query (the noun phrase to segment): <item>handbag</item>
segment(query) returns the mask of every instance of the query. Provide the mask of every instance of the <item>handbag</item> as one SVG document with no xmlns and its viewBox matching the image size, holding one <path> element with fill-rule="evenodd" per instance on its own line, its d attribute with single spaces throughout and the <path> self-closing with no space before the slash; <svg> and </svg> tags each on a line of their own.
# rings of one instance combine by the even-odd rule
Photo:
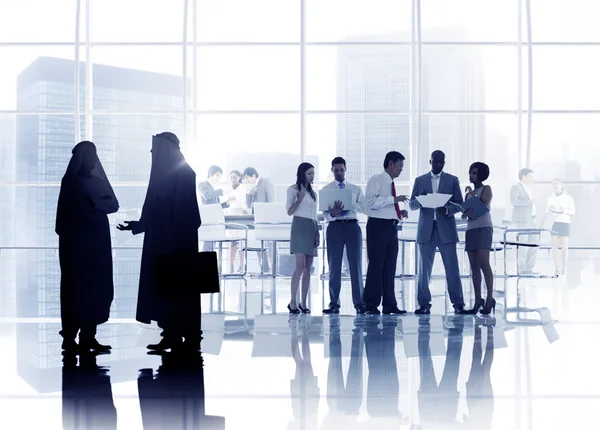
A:
<svg viewBox="0 0 600 430">
<path fill-rule="evenodd" d="M 157 293 L 162 296 L 173 296 L 220 293 L 220 286 L 219 271 L 216 252 L 180 252 L 171 254 L 161 255 L 157 256 L 156 261 Z"/>
</svg>

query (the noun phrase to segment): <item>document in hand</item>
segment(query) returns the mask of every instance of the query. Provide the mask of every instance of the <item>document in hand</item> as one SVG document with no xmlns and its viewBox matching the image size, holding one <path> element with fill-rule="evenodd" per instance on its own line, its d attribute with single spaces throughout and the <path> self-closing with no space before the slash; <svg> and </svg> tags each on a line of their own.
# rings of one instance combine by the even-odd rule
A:
<svg viewBox="0 0 600 430">
<path fill-rule="evenodd" d="M 472 219 L 476 219 L 480 217 L 490 211 L 485 205 L 479 198 L 475 197 L 469 198 L 461 205 L 451 202 L 453 204 L 460 207 L 463 212 L 465 212 L 472 208 L 472 211 L 468 218 Z"/>
<path fill-rule="evenodd" d="M 433 193 L 431 194 L 416 196 L 416 198 L 419 202 L 423 208 L 431 208 L 433 209 L 445 206 L 445 205 L 453 195 L 449 194 Z"/>
</svg>

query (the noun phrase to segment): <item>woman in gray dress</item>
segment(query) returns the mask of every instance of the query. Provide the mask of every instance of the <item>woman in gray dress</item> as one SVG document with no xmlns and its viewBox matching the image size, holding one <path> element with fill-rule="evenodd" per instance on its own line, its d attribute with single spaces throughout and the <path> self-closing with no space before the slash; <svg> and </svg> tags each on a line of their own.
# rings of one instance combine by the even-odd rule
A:
<svg viewBox="0 0 600 430">
<path fill-rule="evenodd" d="M 286 207 L 288 215 L 293 216 L 291 231 L 290 252 L 295 255 L 296 266 L 291 281 L 291 299 L 288 307 L 290 314 L 310 313 L 306 303 L 310 282 L 310 273 L 314 257 L 316 256 L 320 240 L 317 221 L 317 197 L 312 187 L 314 176 L 314 165 L 304 162 L 299 165 L 297 172 L 297 178 L 296 183 L 288 188 Z M 301 304 L 297 304 L 297 295 L 301 277 L 302 279 Z"/>
<path fill-rule="evenodd" d="M 493 226 L 490 211 L 475 219 L 470 217 L 472 210 L 468 209 L 461 217 L 468 220 L 466 235 L 465 247 L 470 261 L 475 297 L 475 304 L 470 313 L 475 314 L 481 309 L 481 314 L 490 314 L 495 308 L 495 300 L 493 296 L 493 273 L 490 263 L 490 253 L 493 237 Z M 469 172 L 470 181 L 474 186 L 473 190 L 469 185 L 466 189 L 465 201 L 471 198 L 479 198 L 489 209 L 493 195 L 491 187 L 482 183 L 487 180 L 490 174 L 489 166 L 481 162 L 476 162 L 471 165 Z M 484 301 L 481 294 L 482 272 L 485 279 L 487 291 L 486 301 Z"/>
</svg>

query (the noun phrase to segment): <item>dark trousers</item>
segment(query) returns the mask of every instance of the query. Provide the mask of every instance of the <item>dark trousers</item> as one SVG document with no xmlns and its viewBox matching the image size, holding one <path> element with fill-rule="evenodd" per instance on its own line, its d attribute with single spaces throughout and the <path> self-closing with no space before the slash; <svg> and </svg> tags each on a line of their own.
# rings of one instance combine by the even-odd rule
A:
<svg viewBox="0 0 600 430">
<path fill-rule="evenodd" d="M 369 218 L 367 225 L 367 241 L 368 265 L 367 275 L 364 296 L 365 307 L 369 310 L 374 310 L 383 302 L 383 308 L 393 308 L 397 307 L 397 301 L 395 295 L 395 278 L 397 259 L 399 249 L 397 231 L 398 221 L 374 218 Z"/>
<path fill-rule="evenodd" d="M 79 332 L 79 340 L 91 340 L 95 338 L 97 331 L 97 327 L 95 324 L 81 323 L 77 321 L 71 320 L 62 316 L 62 330 L 58 333 L 66 340 L 74 340 Z"/>
<path fill-rule="evenodd" d="M 344 247 L 346 248 L 351 280 L 353 304 L 356 309 L 363 307 L 363 294 L 364 288 L 362 274 L 362 232 L 360 227 L 357 222 L 348 222 L 337 221 L 329 223 L 326 231 L 327 247 L 327 254 L 329 266 L 329 286 L 330 302 L 329 307 L 333 309 L 340 309 L 340 304 L 339 299 L 341 287 L 341 275 L 344 252 Z"/>
</svg>

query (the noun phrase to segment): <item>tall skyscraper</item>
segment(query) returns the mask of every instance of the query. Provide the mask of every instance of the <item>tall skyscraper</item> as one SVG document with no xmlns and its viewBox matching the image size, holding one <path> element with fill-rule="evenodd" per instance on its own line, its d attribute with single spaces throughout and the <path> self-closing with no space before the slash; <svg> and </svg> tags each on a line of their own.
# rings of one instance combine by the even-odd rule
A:
<svg viewBox="0 0 600 430">
<path fill-rule="evenodd" d="M 485 119 L 483 115 L 425 114 L 421 115 L 421 126 L 420 145 L 410 148 L 410 50 L 403 46 L 381 46 L 343 45 L 338 50 L 338 110 L 406 111 L 406 114 L 356 114 L 340 115 L 338 121 L 337 153 L 345 157 L 349 165 L 348 180 L 355 182 L 364 182 L 382 170 L 384 155 L 392 149 L 417 159 L 416 171 L 411 171 L 410 167 L 415 160 L 409 160 L 405 167 L 405 172 L 412 177 L 427 171 L 430 154 L 435 149 L 443 149 L 447 153 L 448 169 L 457 174 L 464 174 L 473 160 L 482 157 L 483 140 L 485 136 Z M 484 90 L 482 57 L 477 47 L 426 46 L 422 48 L 421 77 L 422 81 L 421 110 L 476 110 L 484 108 Z M 439 40 L 448 39 L 448 34 L 457 32 L 452 29 L 438 29 Z"/>
<path fill-rule="evenodd" d="M 13 117 L 0 117 L 0 247 L 15 246 L 14 221 L 15 187 L 11 185 L 15 179 L 15 122 Z M 14 251 L 0 250 L 0 316 L 13 316 L 14 309 L 15 277 Z"/>
<path fill-rule="evenodd" d="M 145 195 L 150 167 L 151 136 L 162 131 L 182 132 L 182 77 L 101 65 L 93 65 L 93 105 L 95 110 L 104 111 L 93 114 L 93 139 L 98 149 L 98 154 L 113 185 L 120 203 L 120 213 L 110 216 L 114 246 L 140 246 L 142 239 L 127 233 L 115 233 L 114 225 L 126 219 L 138 219 Z M 16 128 L 16 176 L 18 181 L 36 185 L 17 188 L 15 216 L 17 220 L 16 241 L 19 245 L 40 246 L 56 246 L 58 241 L 54 229 L 60 182 L 68 164 L 75 141 L 75 116 L 71 115 L 38 114 L 18 116 Z M 74 111 L 74 63 L 68 60 L 40 57 L 18 76 L 17 106 L 19 110 L 34 111 Z M 17 260 L 17 315 L 23 317 L 58 317 L 60 313 L 59 285 L 60 275 L 57 254 L 54 250 L 25 251 Z M 114 255 L 115 298 L 110 317 L 135 317 L 141 251 L 135 250 L 115 250 Z M 32 352 L 39 361 L 59 345 L 56 333 L 60 327 L 50 325 L 38 326 L 32 324 L 30 328 L 22 327 L 18 338 L 41 344 L 43 339 L 56 339 L 57 343 Z M 133 115 L 118 115 L 110 112 L 145 111 L 150 110 L 173 111 L 173 115 L 155 114 Z M 115 324 L 103 326 L 99 334 L 103 336 L 122 336 L 128 334 L 115 329 Z M 80 72 L 81 92 L 80 106 L 85 106 L 85 64 L 81 64 Z M 82 117 L 81 126 L 83 139 L 86 125 Z"/>
</svg>

